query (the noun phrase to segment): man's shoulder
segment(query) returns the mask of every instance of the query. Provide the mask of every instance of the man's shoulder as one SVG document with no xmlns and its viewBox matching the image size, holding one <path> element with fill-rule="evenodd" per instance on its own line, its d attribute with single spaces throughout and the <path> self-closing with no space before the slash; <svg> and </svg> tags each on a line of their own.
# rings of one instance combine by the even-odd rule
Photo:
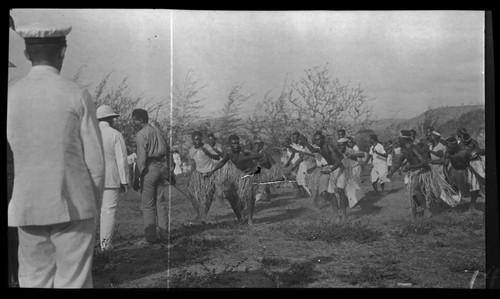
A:
<svg viewBox="0 0 500 299">
<path fill-rule="evenodd" d="M 118 130 L 117 129 L 110 126 L 109 127 L 110 133 L 111 131 L 113 135 L 118 138 L 123 138 L 123 134 Z"/>
<path fill-rule="evenodd" d="M 147 137 L 150 134 L 152 127 L 147 125 L 142 128 L 136 134 L 136 138 L 138 137 L 143 138 Z"/>
</svg>

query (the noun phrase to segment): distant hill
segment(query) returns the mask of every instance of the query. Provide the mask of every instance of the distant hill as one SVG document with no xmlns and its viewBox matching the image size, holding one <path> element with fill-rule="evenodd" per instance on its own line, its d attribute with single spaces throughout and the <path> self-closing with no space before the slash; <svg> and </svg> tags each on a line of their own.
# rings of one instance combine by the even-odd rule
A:
<svg viewBox="0 0 500 299">
<path fill-rule="evenodd" d="M 485 105 L 464 105 L 462 106 L 448 106 L 435 108 L 427 111 L 417 116 L 410 119 L 388 119 L 378 120 L 373 123 L 370 128 L 378 135 L 381 141 L 386 141 L 394 138 L 398 136 L 400 130 L 407 129 L 412 129 L 417 130 L 418 134 L 422 134 L 425 125 L 431 125 L 442 133 L 444 138 L 455 134 L 456 130 L 461 127 L 466 127 L 473 137 L 478 134 L 480 129 L 485 127 Z"/>
</svg>

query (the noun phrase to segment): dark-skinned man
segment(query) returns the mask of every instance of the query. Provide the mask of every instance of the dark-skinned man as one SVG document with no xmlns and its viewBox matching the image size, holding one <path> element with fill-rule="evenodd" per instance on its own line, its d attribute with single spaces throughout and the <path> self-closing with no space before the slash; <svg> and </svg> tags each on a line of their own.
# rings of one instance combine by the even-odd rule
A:
<svg viewBox="0 0 500 299">
<path fill-rule="evenodd" d="M 458 144 L 458 140 L 452 136 L 446 140 L 447 146 L 447 150 L 445 155 L 444 168 L 445 174 L 450 184 L 456 188 L 460 192 L 462 196 L 471 198 L 468 212 L 474 215 L 482 215 L 482 212 L 477 210 L 475 206 L 477 198 L 479 194 L 480 189 L 479 185 L 471 186 L 472 178 L 469 178 L 470 168 L 469 170 L 472 154 L 472 152 L 467 148 Z"/>
<path fill-rule="evenodd" d="M 202 139 L 203 137 L 201 131 L 194 131 L 191 136 L 193 146 L 189 150 L 189 156 L 191 160 L 191 165 L 195 165 L 195 169 L 192 171 L 188 185 L 188 189 L 191 196 L 191 201 L 196 214 L 197 220 L 202 222 L 206 222 L 208 212 L 212 203 L 216 188 L 214 182 L 214 177 L 209 178 L 204 176 L 205 174 L 213 169 L 215 165 L 214 161 L 220 160 L 220 156 L 216 153 L 210 145 L 203 143 Z"/>
<path fill-rule="evenodd" d="M 421 176 L 426 172 L 430 171 L 427 160 L 417 145 L 414 144 L 411 132 L 407 130 L 403 130 L 398 141 L 401 146 L 401 157 L 396 163 L 387 176 L 389 179 L 402 165 L 406 160 L 407 164 L 405 167 L 408 174 L 408 181 L 406 195 L 411 205 L 413 217 L 418 217 L 423 216 L 426 218 L 430 218 L 432 214 L 429 209 L 423 189 L 421 181 Z"/>
<path fill-rule="evenodd" d="M 320 148 L 318 150 L 306 141 L 302 135 L 302 141 L 311 153 L 319 152 L 323 158 L 327 161 L 329 169 L 322 170 L 322 174 L 330 173 L 329 185 L 327 191 L 323 191 L 320 196 L 326 199 L 330 202 L 334 213 L 334 217 L 340 216 L 340 220 L 343 222 L 347 221 L 347 212 L 348 200 L 345 193 L 346 179 L 344 172 L 344 166 L 342 162 L 343 155 L 336 146 L 329 142 L 327 142 L 325 137 L 321 131 L 316 131 L 313 136 L 313 143 Z"/>
<path fill-rule="evenodd" d="M 173 158 L 170 148 L 165 138 L 160 130 L 149 123 L 149 119 L 148 112 L 143 109 L 134 109 L 132 112 L 132 124 L 137 132 L 136 136 L 137 166 L 140 179 L 141 207 L 143 213 L 144 233 L 145 241 L 150 244 L 168 240 L 168 213 L 167 190 L 168 186 L 167 181 L 171 185 L 175 185 L 174 165 Z"/>
<path fill-rule="evenodd" d="M 225 189 L 226 195 L 235 213 L 238 220 L 242 220 L 243 216 L 242 213 L 246 206 L 248 225 L 253 225 L 253 217 L 255 201 L 255 193 L 256 189 L 254 185 L 255 180 L 254 175 L 259 175 L 261 169 L 256 160 L 265 156 L 260 153 L 253 153 L 242 149 L 240 143 L 240 138 L 236 135 L 230 135 L 228 139 L 231 149 L 212 170 L 204 174 L 205 177 L 210 177 L 219 169 L 223 167 L 226 163 L 230 162 L 236 167 L 236 171 L 230 177 L 226 184 L 229 185 Z M 231 194 L 230 194 L 231 190 L 237 190 Z"/>
</svg>

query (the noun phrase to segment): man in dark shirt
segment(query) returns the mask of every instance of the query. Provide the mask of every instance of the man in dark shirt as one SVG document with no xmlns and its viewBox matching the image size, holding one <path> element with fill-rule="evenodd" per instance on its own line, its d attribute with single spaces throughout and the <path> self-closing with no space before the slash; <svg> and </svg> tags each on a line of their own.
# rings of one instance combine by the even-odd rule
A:
<svg viewBox="0 0 500 299">
<path fill-rule="evenodd" d="M 169 181 L 171 185 L 175 185 L 173 170 L 174 163 L 169 146 L 159 129 L 155 128 L 148 123 L 148 112 L 142 109 L 135 109 L 132 113 L 132 122 L 135 128 L 140 131 L 136 135 L 137 164 L 142 183 L 141 196 L 144 226 L 144 233 L 146 241 L 151 244 L 163 240 L 167 240 L 168 226 L 168 203 L 166 199 L 167 193 L 165 189 L 167 185 L 165 181 Z M 157 225 L 159 228 L 159 238 L 157 235 Z"/>
</svg>

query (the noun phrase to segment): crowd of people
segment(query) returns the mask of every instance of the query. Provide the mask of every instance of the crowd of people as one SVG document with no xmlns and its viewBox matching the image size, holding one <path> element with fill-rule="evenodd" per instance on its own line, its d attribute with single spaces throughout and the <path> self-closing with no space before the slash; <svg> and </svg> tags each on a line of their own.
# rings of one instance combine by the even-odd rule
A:
<svg viewBox="0 0 500 299">
<path fill-rule="evenodd" d="M 465 128 L 460 128 L 455 136 L 443 139 L 440 132 L 431 127 L 427 127 L 424 138 L 417 138 L 416 130 L 402 130 L 394 143 L 390 140 L 382 144 L 375 133 L 369 136 L 370 147 L 366 152 L 360 150 L 353 137 L 347 136 L 345 130 L 341 129 L 335 142 L 328 140 L 322 131 L 315 132 L 310 143 L 303 133 L 294 132 L 279 146 L 266 146 L 262 139 L 249 140 L 241 147 L 239 136 L 233 135 L 228 138 L 230 149 L 226 150 L 216 142 L 202 143 L 202 133 L 197 131 L 192 134 L 193 146 L 190 151 L 191 164 L 196 165 L 196 170 L 191 176 L 189 183 L 191 199 L 199 220 L 205 222 L 214 196 L 218 194 L 229 201 L 238 219 L 246 218 L 251 225 L 255 201 L 271 201 L 271 185 L 289 182 L 294 185 L 298 197 L 310 197 L 317 208 L 321 198 L 330 204 L 334 212 L 333 216 L 344 222 L 347 218 L 346 207 L 352 208 L 365 195 L 360 185 L 363 181 L 361 177 L 362 170 L 371 164 L 370 179 L 374 192 L 384 194 L 386 184 L 390 183 L 394 173 L 404 174 L 406 193 L 414 217 L 431 217 L 433 204 L 445 203 L 453 208 L 465 197 L 470 197 L 469 212 L 474 215 L 483 214 L 476 207 L 476 200 L 481 193 L 484 197 L 485 178 L 484 149 L 480 148 L 477 141 L 473 140 Z M 281 155 L 275 153 L 277 148 L 281 150 Z M 254 188 L 247 187 L 254 184 Z"/>
<path fill-rule="evenodd" d="M 187 171 L 177 151 L 172 150 L 162 131 L 151 122 L 147 110 L 135 109 L 131 116 L 135 131 L 136 152 L 128 155 L 123 135 L 113 127 L 115 118 L 122 117 L 109 106 L 103 105 L 96 108 L 88 91 L 60 75 L 66 47 L 66 37 L 72 27 L 45 27 L 38 25 L 15 30 L 25 39 L 27 57 L 33 65 L 28 75 L 9 87 L 7 120 L 9 193 L 8 219 L 9 233 L 9 276 L 23 287 L 86 288 L 93 286 L 91 273 L 97 224 L 100 228 L 99 248 L 103 251 L 112 250 L 116 211 L 119 199 L 132 188 L 140 193 L 145 243 L 152 244 L 168 240 L 169 217 L 168 188 L 176 187 L 176 177 Z M 463 127 L 455 135 L 444 140 L 436 129 L 429 128 L 424 139 L 417 139 L 415 131 L 402 130 L 397 142 L 382 145 L 375 134 L 371 135 L 369 152 L 361 151 L 353 137 L 347 136 L 345 130 L 339 130 L 337 140 L 333 142 L 321 131 L 316 131 L 310 141 L 303 133 L 295 132 L 270 146 L 257 137 L 242 144 L 239 135 L 229 135 L 226 148 L 220 145 L 214 133 L 204 137 L 198 130 L 191 133 L 192 146 L 189 150 L 190 172 L 187 194 L 182 192 L 191 202 L 197 219 L 202 223 L 207 221 L 213 199 L 217 197 L 228 202 L 238 220 L 252 225 L 256 201 L 272 201 L 272 186 L 287 183 L 295 187 L 298 197 L 310 197 L 317 208 L 322 199 L 332 207 L 333 217 L 343 222 L 347 221 L 348 212 L 363 196 L 361 173 L 369 162 L 372 166 L 370 177 L 374 192 L 384 192 L 394 173 L 404 171 L 408 197 L 415 217 L 431 217 L 431 204 L 440 200 L 454 207 L 463 196 L 471 196 L 470 213 L 479 214 L 474 204 L 484 187 L 484 152 Z"/>
</svg>

